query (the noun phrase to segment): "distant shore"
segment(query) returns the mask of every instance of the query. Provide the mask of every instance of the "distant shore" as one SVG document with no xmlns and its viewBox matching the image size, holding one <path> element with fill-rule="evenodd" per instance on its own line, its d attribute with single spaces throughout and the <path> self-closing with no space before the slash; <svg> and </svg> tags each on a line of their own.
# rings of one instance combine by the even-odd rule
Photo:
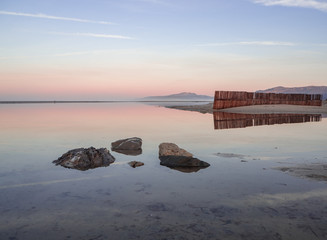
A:
<svg viewBox="0 0 327 240">
<path fill-rule="evenodd" d="M 191 101 L 185 100 L 175 101 L 163 101 L 133 100 L 117 100 L 95 101 L 87 101 L 84 100 L 80 101 L 0 101 L 0 104 L 53 104 L 76 103 L 163 103 L 158 105 L 168 108 L 189 111 L 194 111 L 202 113 L 212 113 L 216 111 L 224 112 L 241 113 L 247 114 L 284 113 L 311 114 L 322 114 L 327 116 L 327 100 L 324 100 L 322 106 L 313 106 L 291 105 L 255 105 L 239 107 L 230 108 L 218 110 L 213 110 L 213 103 L 208 103 L 208 101 Z M 181 103 L 177 105 L 173 103 Z M 191 104 L 196 103 L 198 104 Z"/>
<path fill-rule="evenodd" d="M 215 111 L 227 112 L 240 113 L 248 114 L 283 113 L 289 113 L 312 114 L 322 114 L 327 115 L 327 101 L 325 100 L 321 106 L 313 106 L 291 105 L 255 105 L 231 108 L 219 110 L 213 110 L 213 103 L 206 104 L 202 105 L 193 105 L 185 106 L 181 105 L 177 106 L 165 106 L 168 108 L 190 111 L 194 111 L 202 113 L 212 113 Z"/>
<path fill-rule="evenodd" d="M 129 103 L 137 102 L 144 103 L 153 103 L 151 102 L 158 103 L 166 103 L 164 102 L 171 103 L 177 102 L 186 103 L 191 103 L 189 102 L 196 103 L 202 103 L 206 102 L 207 103 L 208 101 L 197 100 L 193 101 L 187 100 L 105 100 L 93 101 L 81 100 L 77 100 L 75 101 L 0 101 L 0 104 L 45 104 L 74 103 L 126 103 L 124 102 Z"/>
</svg>

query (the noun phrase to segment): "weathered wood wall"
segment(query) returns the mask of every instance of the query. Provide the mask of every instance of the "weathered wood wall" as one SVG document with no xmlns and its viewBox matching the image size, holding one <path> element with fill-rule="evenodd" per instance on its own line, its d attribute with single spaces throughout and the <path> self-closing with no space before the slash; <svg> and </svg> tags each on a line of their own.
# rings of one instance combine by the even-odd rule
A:
<svg viewBox="0 0 327 240">
<path fill-rule="evenodd" d="M 248 92 L 226 91 L 216 91 L 215 94 L 213 109 L 220 109 L 236 107 L 254 105 L 277 104 L 303 105 L 312 106 L 322 106 L 322 95 L 318 94 L 287 94 L 265 93 Z"/>
<path fill-rule="evenodd" d="M 321 121 L 322 116 L 319 114 L 245 114 L 222 112 L 213 112 L 214 122 L 214 128 L 217 129 L 243 128 L 248 127 L 265 125 L 269 125 L 289 123 L 293 123 L 314 122 Z"/>
</svg>

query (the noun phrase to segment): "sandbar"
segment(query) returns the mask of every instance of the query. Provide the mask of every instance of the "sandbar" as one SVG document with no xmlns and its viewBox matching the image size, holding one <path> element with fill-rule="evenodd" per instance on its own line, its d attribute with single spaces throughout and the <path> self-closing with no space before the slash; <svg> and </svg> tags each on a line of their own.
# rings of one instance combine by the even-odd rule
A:
<svg viewBox="0 0 327 240">
<path fill-rule="evenodd" d="M 213 110 L 213 103 L 211 103 L 200 105 L 193 105 L 185 106 L 181 105 L 177 106 L 165 106 L 168 108 L 190 111 L 194 111 L 202 113 L 212 113 L 216 111 L 227 112 L 237 113 L 252 114 L 260 114 L 283 113 L 287 113 L 310 114 L 321 114 L 327 116 L 327 100 L 324 100 L 322 106 L 313 106 L 291 105 L 286 105 L 282 104 L 276 105 L 255 105 L 239 107 L 229 108 L 218 110 Z"/>
</svg>

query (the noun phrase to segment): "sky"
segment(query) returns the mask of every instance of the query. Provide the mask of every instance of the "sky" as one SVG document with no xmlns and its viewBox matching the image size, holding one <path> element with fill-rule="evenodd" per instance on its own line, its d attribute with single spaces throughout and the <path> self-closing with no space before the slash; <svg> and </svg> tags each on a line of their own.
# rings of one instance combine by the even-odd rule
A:
<svg viewBox="0 0 327 240">
<path fill-rule="evenodd" d="M 11 100 L 114 100 L 131 99 L 148 96 L 172 94 L 182 92 L 192 92 L 213 96 L 215 90 L 254 91 L 279 86 L 291 87 L 327 85 L 327 0 L 84 0 L 0 0 L 0 101 Z"/>
</svg>

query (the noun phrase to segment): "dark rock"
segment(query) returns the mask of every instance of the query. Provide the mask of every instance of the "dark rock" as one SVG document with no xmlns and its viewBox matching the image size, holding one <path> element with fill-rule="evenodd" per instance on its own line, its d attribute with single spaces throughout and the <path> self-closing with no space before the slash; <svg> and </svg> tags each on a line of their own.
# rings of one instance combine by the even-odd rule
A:
<svg viewBox="0 0 327 240">
<path fill-rule="evenodd" d="M 210 165 L 209 163 L 205 162 L 193 157 L 177 156 L 160 156 L 159 158 L 161 162 L 159 163 L 162 165 L 173 168 L 182 167 L 201 167 L 206 168 L 204 167 L 209 167 Z"/>
<path fill-rule="evenodd" d="M 161 143 L 159 146 L 159 157 L 164 156 L 180 156 L 189 157 L 193 157 L 193 154 L 192 154 L 181 148 L 176 145 L 177 144 L 171 143 Z"/>
<path fill-rule="evenodd" d="M 137 137 L 132 137 L 134 138 L 129 138 L 116 141 L 111 143 L 111 149 L 114 151 L 128 155 L 138 155 L 142 153 L 141 146 L 142 148 L 142 139 Z"/>
<path fill-rule="evenodd" d="M 136 161 L 132 161 L 128 163 L 130 166 L 134 168 L 137 167 L 143 166 L 145 164 L 142 162 Z"/>
<path fill-rule="evenodd" d="M 108 166 L 115 161 L 115 159 L 110 153 L 108 149 L 104 148 L 95 149 L 94 147 L 91 147 L 86 149 L 84 148 L 80 148 L 71 150 L 64 154 L 59 158 L 56 160 L 52 162 L 56 164 L 56 165 L 60 165 L 64 167 L 69 168 L 85 171 L 86 170 L 100 167 L 104 167 Z"/>
<path fill-rule="evenodd" d="M 184 172 L 194 172 L 198 171 L 202 168 L 205 168 L 210 166 L 210 164 L 193 157 L 193 154 L 192 154 L 187 151 L 183 149 L 178 147 L 176 144 L 172 143 L 161 143 L 159 146 L 159 154 L 160 164 L 179 171 Z"/>
</svg>

